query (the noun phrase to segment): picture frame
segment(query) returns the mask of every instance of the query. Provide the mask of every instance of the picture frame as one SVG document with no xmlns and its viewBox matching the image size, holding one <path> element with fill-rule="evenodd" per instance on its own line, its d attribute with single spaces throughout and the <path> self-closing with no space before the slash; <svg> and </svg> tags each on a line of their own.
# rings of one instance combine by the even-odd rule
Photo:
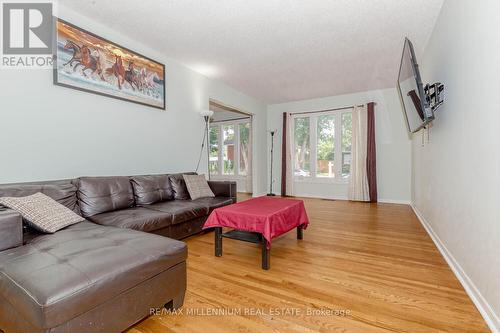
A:
<svg viewBox="0 0 500 333">
<path fill-rule="evenodd" d="M 166 94 L 165 65 L 141 54 L 88 31 L 62 19 L 55 17 L 55 51 L 53 75 L 53 84 L 60 86 L 148 106 L 162 110 L 166 110 Z"/>
</svg>

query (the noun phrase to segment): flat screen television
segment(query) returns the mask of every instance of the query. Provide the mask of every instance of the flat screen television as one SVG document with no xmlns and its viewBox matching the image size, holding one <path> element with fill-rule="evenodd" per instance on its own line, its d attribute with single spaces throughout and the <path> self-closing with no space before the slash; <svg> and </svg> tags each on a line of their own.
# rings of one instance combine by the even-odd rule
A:
<svg viewBox="0 0 500 333">
<path fill-rule="evenodd" d="M 409 132 L 414 133 L 428 125 L 434 118 L 433 108 L 430 107 L 426 97 L 412 43 L 406 37 L 403 49 L 398 78 L 398 88 Z"/>
</svg>

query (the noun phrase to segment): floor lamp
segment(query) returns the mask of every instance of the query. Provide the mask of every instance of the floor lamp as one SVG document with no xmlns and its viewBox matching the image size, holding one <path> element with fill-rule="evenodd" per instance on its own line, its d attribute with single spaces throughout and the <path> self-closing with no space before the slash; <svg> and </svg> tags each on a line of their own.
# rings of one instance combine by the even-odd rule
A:
<svg viewBox="0 0 500 333">
<path fill-rule="evenodd" d="M 207 160 L 207 167 L 208 179 L 210 180 L 211 177 L 210 172 L 210 146 L 209 125 L 210 119 L 214 112 L 210 110 L 204 110 L 200 112 L 200 115 L 204 118 L 205 124 L 204 136 L 202 146 L 202 151 L 205 144 L 206 144 Z M 201 154 L 200 157 L 201 159 Z"/>
<path fill-rule="evenodd" d="M 270 131 L 271 137 L 271 143 L 270 162 L 270 190 L 267 196 L 275 196 L 275 194 L 273 192 L 273 165 L 274 145 L 274 136 L 276 132 L 276 130 L 272 130 Z"/>
</svg>

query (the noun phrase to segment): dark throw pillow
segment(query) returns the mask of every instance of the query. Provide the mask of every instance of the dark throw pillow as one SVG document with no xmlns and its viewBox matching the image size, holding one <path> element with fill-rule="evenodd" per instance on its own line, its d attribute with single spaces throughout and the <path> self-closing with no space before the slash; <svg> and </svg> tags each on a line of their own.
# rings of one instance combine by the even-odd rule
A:
<svg viewBox="0 0 500 333">
<path fill-rule="evenodd" d="M 177 200 L 189 200 L 190 198 L 189 193 L 182 174 L 176 174 L 174 175 L 170 175 L 169 178 L 172 189 L 174 194 L 174 198 Z"/>
</svg>

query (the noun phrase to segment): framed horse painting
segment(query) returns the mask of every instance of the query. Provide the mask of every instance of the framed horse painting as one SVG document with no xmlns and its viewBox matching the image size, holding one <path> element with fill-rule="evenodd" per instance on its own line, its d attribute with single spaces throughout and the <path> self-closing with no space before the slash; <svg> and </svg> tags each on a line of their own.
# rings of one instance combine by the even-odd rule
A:
<svg viewBox="0 0 500 333">
<path fill-rule="evenodd" d="M 78 27 L 61 19 L 56 20 L 56 36 L 57 40 L 56 59 L 54 63 L 54 84 L 136 103 L 164 110 L 166 106 L 165 99 L 165 66 L 160 63 Z"/>
</svg>

